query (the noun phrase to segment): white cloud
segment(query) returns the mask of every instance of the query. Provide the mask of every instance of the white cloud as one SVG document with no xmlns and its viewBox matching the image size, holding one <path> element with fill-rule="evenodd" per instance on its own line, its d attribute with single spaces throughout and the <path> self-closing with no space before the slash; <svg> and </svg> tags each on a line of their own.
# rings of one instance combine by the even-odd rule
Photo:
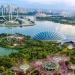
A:
<svg viewBox="0 0 75 75">
<path fill-rule="evenodd" d="M 75 0 L 64 0 L 65 3 L 69 6 L 75 6 Z"/>
<path fill-rule="evenodd" d="M 47 4 L 51 4 L 55 2 L 60 2 L 62 0 L 56 0 L 58 1 L 54 0 L 23 0 L 21 1 L 26 1 L 38 3 Z"/>
<path fill-rule="evenodd" d="M 35 3 L 48 4 L 58 3 L 61 2 L 59 3 L 64 3 L 69 6 L 75 6 L 75 0 L 20 0 L 22 1 L 35 2 Z"/>
</svg>

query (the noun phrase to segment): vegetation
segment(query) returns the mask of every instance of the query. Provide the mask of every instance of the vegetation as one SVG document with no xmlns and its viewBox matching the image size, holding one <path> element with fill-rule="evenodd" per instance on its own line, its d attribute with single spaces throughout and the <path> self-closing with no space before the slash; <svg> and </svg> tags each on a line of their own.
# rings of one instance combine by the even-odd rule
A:
<svg viewBox="0 0 75 75">
<path fill-rule="evenodd" d="M 57 16 L 51 16 L 49 17 L 36 17 L 36 20 L 47 21 L 51 21 L 56 23 L 67 24 L 75 25 L 75 17 L 69 17 Z"/>
<path fill-rule="evenodd" d="M 33 40 L 28 36 L 27 36 L 17 33 L 14 35 L 13 33 L 14 37 L 16 34 L 16 36 L 20 36 L 24 37 L 24 39 L 20 41 L 21 40 L 16 40 L 12 39 L 8 40 L 9 39 L 3 39 L 4 37 L 9 36 L 12 34 L 1 33 L 3 34 L 0 34 L 0 46 L 5 47 L 16 49 L 18 50 L 18 53 L 11 53 L 10 55 L 4 56 L 0 56 L 0 73 L 3 75 L 2 73 L 5 73 L 6 71 L 7 75 L 8 75 L 8 74 L 7 70 L 11 69 L 11 67 L 16 63 L 16 59 L 17 60 L 23 61 L 24 59 L 28 61 L 29 62 L 33 61 L 33 60 L 46 58 L 49 54 L 59 54 L 57 55 L 62 54 L 63 56 L 63 54 L 67 55 L 68 51 L 67 47 L 69 46 L 66 44 L 62 45 L 62 47 L 60 47 L 60 43 L 58 43 L 55 41 L 45 41 Z M 71 61 L 74 65 L 75 63 L 75 45 L 72 51 L 71 49 L 70 55 L 71 53 L 70 57 L 71 59 L 70 63 Z M 14 45 L 16 42 L 17 46 L 14 46 Z M 12 75 L 16 75 L 14 74 L 9 74 Z M 11 72 L 13 73 L 12 69 Z M 68 62 L 65 63 L 68 64 Z"/>
</svg>

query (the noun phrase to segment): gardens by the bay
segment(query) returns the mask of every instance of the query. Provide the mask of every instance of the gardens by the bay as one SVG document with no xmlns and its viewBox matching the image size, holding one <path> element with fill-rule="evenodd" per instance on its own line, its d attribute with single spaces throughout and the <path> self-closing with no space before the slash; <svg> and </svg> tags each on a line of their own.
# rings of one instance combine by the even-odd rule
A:
<svg viewBox="0 0 75 75">
<path fill-rule="evenodd" d="M 43 41 L 33 40 L 28 36 L 23 35 L 18 33 L 14 35 L 15 34 L 8 34 L 2 33 L 4 34 L 0 34 L 0 39 L 3 39 L 1 40 L 0 41 L 0 46 L 2 47 L 15 49 L 19 52 L 12 53 L 8 55 L 2 56 L 0 56 L 0 74 L 3 75 L 7 75 L 5 74 L 10 75 L 74 75 L 75 73 L 75 57 L 74 59 L 75 55 L 75 45 L 73 42 L 73 48 L 70 48 L 68 44 L 66 43 L 65 43 L 61 46 L 60 47 L 60 43 L 55 41 Z"/>
</svg>

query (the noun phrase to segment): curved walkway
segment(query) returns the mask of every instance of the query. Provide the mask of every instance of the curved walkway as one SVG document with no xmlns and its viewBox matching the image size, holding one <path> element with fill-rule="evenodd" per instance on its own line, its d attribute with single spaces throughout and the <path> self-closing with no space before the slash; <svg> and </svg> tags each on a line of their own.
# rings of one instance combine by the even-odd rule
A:
<svg viewBox="0 0 75 75">
<path fill-rule="evenodd" d="M 36 68 L 27 74 L 28 75 L 29 75 L 35 71 L 39 69 L 39 68 L 40 67 Z"/>
</svg>

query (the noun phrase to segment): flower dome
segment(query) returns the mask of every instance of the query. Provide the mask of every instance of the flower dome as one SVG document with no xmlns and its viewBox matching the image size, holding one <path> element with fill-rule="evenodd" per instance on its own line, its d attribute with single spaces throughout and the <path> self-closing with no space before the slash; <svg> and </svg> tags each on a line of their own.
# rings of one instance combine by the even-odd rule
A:
<svg viewBox="0 0 75 75">
<path fill-rule="evenodd" d="M 40 32 L 36 34 L 32 37 L 32 39 L 37 40 L 52 40 L 56 41 L 60 40 L 60 41 L 62 40 L 66 40 L 66 36 L 63 35 L 58 32 L 52 31 L 42 31 L 44 32 Z"/>
</svg>

